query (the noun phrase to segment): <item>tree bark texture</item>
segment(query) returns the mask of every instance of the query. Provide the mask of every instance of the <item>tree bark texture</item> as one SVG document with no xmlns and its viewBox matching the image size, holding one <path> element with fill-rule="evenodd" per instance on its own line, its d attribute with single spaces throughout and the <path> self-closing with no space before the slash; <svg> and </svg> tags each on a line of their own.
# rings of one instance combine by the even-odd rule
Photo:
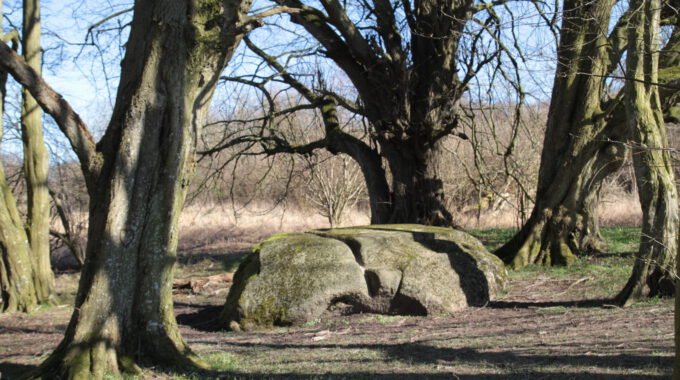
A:
<svg viewBox="0 0 680 380">
<path fill-rule="evenodd" d="M 677 255 L 679 226 L 677 193 L 664 125 L 661 103 L 658 87 L 659 45 L 659 34 L 660 4 L 659 0 L 631 0 L 632 17 L 631 25 L 629 29 L 626 82 L 626 113 L 633 144 L 633 160 L 640 201 L 643 213 L 640 246 L 630 279 L 616 299 L 620 304 L 627 305 L 643 297 L 674 294 L 674 284 L 676 277 L 674 267 Z"/>
<path fill-rule="evenodd" d="M 37 307 L 38 299 L 34 284 L 31 252 L 26 232 L 17 207 L 15 198 L 7 182 L 2 165 L 0 165 L 0 312 L 29 312 Z M 3 72 L 0 76 L 1 97 L 0 104 L 0 111 L 4 111 L 4 97 L 7 74 Z M 2 121 L 0 121 L 0 139 L 2 136 Z"/>
<path fill-rule="evenodd" d="M 74 312 L 62 342 L 34 375 L 52 378 L 102 378 L 105 374 L 138 370 L 137 362 L 173 366 L 202 365 L 182 339 L 174 316 L 171 291 L 178 235 L 178 219 L 193 170 L 193 157 L 196 145 L 219 76 L 249 25 L 245 15 L 250 7 L 250 1 L 186 0 L 151 0 L 136 2 L 116 102 L 111 121 L 101 141 L 95 145 L 85 126 L 75 112 L 31 70 L 16 59 L 5 47 L 0 50 L 0 64 L 34 95 L 42 107 L 53 116 L 70 141 L 81 161 L 91 199 L 86 263 L 82 271 Z"/>
<path fill-rule="evenodd" d="M 674 308 L 674 332 L 675 352 L 672 379 L 676 380 L 680 379 L 680 297 L 675 297 Z M 675 281 L 675 295 L 680 294 L 680 281 Z M 676 268 L 676 273 L 680 273 L 680 261 L 676 259 L 675 270 Z"/>
<path fill-rule="evenodd" d="M 613 49 L 606 34 L 614 1 L 599 1 L 574 0 L 565 2 L 558 55 L 558 61 L 540 167 L 535 207 L 528 221 L 514 237 L 495 253 L 515 269 L 531 264 L 554 265 L 567 265 L 574 261 L 575 253 L 598 249 L 599 233 L 594 213 L 597 195 L 603 179 L 620 168 L 626 156 L 627 129 L 621 116 L 623 108 L 618 101 L 603 102 L 604 80 L 620 53 L 617 49 Z"/>
<path fill-rule="evenodd" d="M 459 77 L 456 56 L 465 25 L 473 16 L 476 10 L 471 0 L 448 1 L 426 0 L 402 3 L 410 33 L 402 35 L 396 20 L 396 5 L 388 1 L 374 1 L 372 5 L 366 4 L 382 44 L 378 44 L 362 34 L 361 30 L 350 18 L 344 5 L 336 0 L 322 0 L 320 9 L 316 9 L 299 0 L 275 0 L 278 4 L 297 9 L 291 16 L 292 21 L 299 24 L 322 45 L 324 54 L 331 59 L 345 72 L 361 98 L 361 112 L 371 123 L 371 138 L 377 145 L 375 152 L 385 159 L 392 179 L 389 201 L 390 212 L 374 212 L 378 223 L 416 223 L 451 226 L 454 220 L 446 207 L 442 180 L 437 167 L 440 153 L 439 142 L 457 127 L 458 104 L 466 88 Z M 367 183 L 379 181 L 367 177 Z M 403 43 L 405 38 L 411 39 L 408 44 Z M 375 176 L 380 171 L 371 171 Z"/>
<path fill-rule="evenodd" d="M 21 118 L 24 159 L 24 167 L 27 191 L 27 230 L 33 261 L 33 267 L 34 285 L 36 289 L 39 302 L 48 302 L 53 295 L 54 281 L 54 275 L 51 267 L 49 239 L 50 209 L 48 185 L 49 158 L 42 131 L 42 112 L 38 104 L 28 91 L 22 90 L 22 111 Z M 42 64 L 41 60 L 40 25 L 40 0 L 23 0 L 23 19 L 22 44 L 23 56 L 29 66 L 40 74 Z"/>
<path fill-rule="evenodd" d="M 34 286 L 30 247 L 16 204 L 15 199 L 7 183 L 3 169 L 0 164 L 0 312 L 28 312 L 34 310 L 38 303 L 37 295 Z"/>
<path fill-rule="evenodd" d="M 34 283 L 32 257 L 27 235 L 17 207 L 16 200 L 7 182 L 2 164 L 0 162 L 0 312 L 29 312 L 37 307 L 38 299 Z M 4 115 L 4 104 L 8 73 L 0 69 L 0 115 Z M 0 118 L 0 140 L 2 139 L 3 129 L 3 120 Z M 4 2 L 0 0 L 0 11 Z"/>
</svg>

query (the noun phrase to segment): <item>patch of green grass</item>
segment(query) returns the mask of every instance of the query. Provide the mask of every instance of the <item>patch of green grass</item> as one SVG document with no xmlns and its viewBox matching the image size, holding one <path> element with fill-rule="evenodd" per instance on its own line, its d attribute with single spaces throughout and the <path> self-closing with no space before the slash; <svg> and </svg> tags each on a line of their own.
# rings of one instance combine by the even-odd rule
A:
<svg viewBox="0 0 680 380">
<path fill-rule="evenodd" d="M 603 236 L 607 242 L 606 250 L 610 253 L 614 254 L 618 254 L 637 251 L 639 245 L 640 233 L 640 227 L 608 227 L 601 230 Z"/>
<path fill-rule="evenodd" d="M 486 229 L 482 230 L 474 229 L 466 231 L 481 241 L 490 252 L 492 252 L 497 249 L 501 247 L 503 244 L 511 239 L 517 231 L 516 229 L 502 228 L 494 228 L 490 229 Z"/>
<path fill-rule="evenodd" d="M 104 375 L 104 379 L 107 380 L 133 380 L 144 379 L 143 375 L 132 374 L 128 374 L 124 373 L 120 375 L 110 374 L 112 373 L 108 373 Z"/>
<path fill-rule="evenodd" d="M 222 352 L 215 352 L 210 354 L 209 354 L 202 357 L 203 360 L 210 365 L 213 370 L 222 371 L 232 371 L 240 368 L 240 362 L 236 356 L 230 353 Z"/>
<path fill-rule="evenodd" d="M 537 313 L 544 315 L 558 315 L 567 313 L 569 311 L 573 310 L 573 308 L 569 308 L 564 306 L 556 306 L 552 307 L 546 307 L 537 309 Z"/>
<path fill-rule="evenodd" d="M 311 321 L 305 322 L 302 326 L 303 328 L 307 328 L 312 327 L 320 323 L 321 323 L 321 319 L 318 318 Z"/>
<path fill-rule="evenodd" d="M 375 321 L 376 317 L 373 315 L 366 317 L 358 320 L 358 321 L 356 322 L 360 324 L 367 323 Z"/>
<path fill-rule="evenodd" d="M 576 261 L 571 266 L 552 266 L 530 265 L 520 270 L 510 272 L 510 277 L 518 279 L 535 279 L 541 277 L 547 277 L 560 280 L 570 279 L 575 280 L 584 279 L 588 284 L 586 297 L 612 297 L 619 291 L 630 275 L 635 255 L 639 245 L 640 227 L 609 227 L 601 229 L 602 234 L 607 242 L 604 253 L 586 256 L 578 256 Z M 491 251 L 500 247 L 513 236 L 516 231 L 512 229 L 489 229 L 487 230 L 472 230 L 472 234 L 480 239 Z"/>
<path fill-rule="evenodd" d="M 376 322 L 383 324 L 386 324 L 406 319 L 409 317 L 402 315 L 390 315 L 374 314 L 376 315 L 371 315 L 364 318 L 358 320 L 357 323 L 361 324 L 365 323 Z"/>
<path fill-rule="evenodd" d="M 222 261 L 222 267 L 226 272 L 231 273 L 236 271 L 238 267 L 245 259 L 249 252 L 236 252 L 234 253 L 230 253 L 226 255 Z"/>
<path fill-rule="evenodd" d="M 379 315 L 377 315 L 376 318 L 377 321 L 382 324 L 394 322 L 396 321 L 405 319 L 404 316 L 397 315 L 393 316 Z"/>
<path fill-rule="evenodd" d="M 674 307 L 674 298 L 668 297 L 651 297 L 638 301 L 629 307 L 636 308 L 645 308 L 651 306 L 663 306 Z"/>
</svg>

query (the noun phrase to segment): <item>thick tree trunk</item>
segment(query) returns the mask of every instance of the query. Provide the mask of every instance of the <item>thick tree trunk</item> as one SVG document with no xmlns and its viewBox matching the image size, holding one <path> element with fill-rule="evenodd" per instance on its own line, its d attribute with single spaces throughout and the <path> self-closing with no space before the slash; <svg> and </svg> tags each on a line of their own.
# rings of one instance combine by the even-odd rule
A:
<svg viewBox="0 0 680 380">
<path fill-rule="evenodd" d="M 439 142 L 444 136 L 450 135 L 457 126 L 458 103 L 467 87 L 458 76 L 458 46 L 467 23 L 480 8 L 475 7 L 472 0 L 441 1 L 437 0 L 425 0 L 412 3 L 382 1 L 362 4 L 367 16 L 367 26 L 372 19 L 375 24 L 367 28 L 353 23 L 349 6 L 343 2 L 322 0 L 318 9 L 301 0 L 275 0 L 277 4 L 299 9 L 299 12 L 291 13 L 291 20 L 305 28 L 324 48 L 324 54 L 346 73 L 361 98 L 361 112 L 371 123 L 370 136 L 378 144 L 374 151 L 387 161 L 391 178 L 389 212 L 383 208 L 379 213 L 381 223 L 385 222 L 382 216 L 389 214 L 388 223 L 418 223 L 448 226 L 453 224 L 451 213 L 447 210 L 441 177 L 438 172 Z M 373 32 L 364 34 L 363 29 L 371 29 L 379 37 L 375 41 Z M 397 20 L 403 17 L 405 21 L 402 26 Z M 401 33 L 402 28 L 409 28 L 408 33 Z"/>
<path fill-rule="evenodd" d="M 598 209 L 602 186 L 602 179 L 592 185 L 587 194 L 583 203 L 583 208 L 580 213 L 582 216 L 582 226 L 572 232 L 573 240 L 578 252 L 589 254 L 600 253 L 604 252 L 606 241 L 601 233 L 598 213 Z M 624 156 L 619 160 L 617 156 L 617 161 L 621 165 L 610 165 L 607 175 L 611 174 L 620 169 L 624 162 Z"/>
<path fill-rule="evenodd" d="M 617 302 L 626 305 L 646 296 L 674 295 L 675 270 L 674 269 L 678 246 L 678 207 L 677 194 L 665 130 L 658 87 L 659 31 L 659 0 L 631 0 L 631 8 L 635 10 L 631 23 L 627 61 L 626 104 L 626 112 L 634 146 L 633 159 L 643 216 L 640 246 L 630 279 L 624 288 L 617 297 Z"/>
<path fill-rule="evenodd" d="M 38 302 L 33 282 L 32 267 L 30 252 L 30 248 L 27 242 L 27 237 L 20 218 L 13 196 L 5 178 L 4 171 L 0 165 L 0 312 L 28 312 L 34 309 Z"/>
<path fill-rule="evenodd" d="M 170 366 L 202 365 L 181 337 L 173 312 L 172 285 L 178 235 L 178 219 L 193 170 L 193 159 L 197 137 L 205 120 L 207 109 L 219 76 L 240 39 L 241 30 L 225 28 L 239 24 L 250 6 L 250 1 L 186 0 L 150 0 L 136 3 L 115 107 L 108 130 L 99 145 L 99 165 L 86 176 L 91 200 L 86 264 L 82 271 L 74 312 L 62 342 L 54 352 L 41 366 L 37 374 L 54 378 L 102 378 L 105 374 L 136 370 L 139 362 Z"/>
<path fill-rule="evenodd" d="M 27 236 L 17 208 L 15 199 L 7 183 L 2 165 L 0 165 L 0 312 L 29 312 L 37 306 L 38 301 L 33 279 L 33 266 L 31 260 L 31 254 Z M 7 74 L 3 72 L 0 76 L 0 83 L 3 100 Z M 2 137 L 2 125 L 0 120 L 0 140 Z M 0 110 L 4 109 L 3 105 Z"/>
<path fill-rule="evenodd" d="M 381 142 L 382 154 L 386 157 L 392 177 L 392 208 L 389 223 L 415 223 L 448 227 L 453 226 L 453 217 L 447 209 L 445 204 L 443 184 L 439 169 L 439 142 L 432 147 L 417 146 L 411 142 L 389 141 Z"/>
<path fill-rule="evenodd" d="M 575 261 L 575 253 L 597 249 L 600 242 L 596 218 L 593 217 L 592 200 L 593 193 L 589 189 L 590 184 L 594 186 L 607 175 L 617 170 L 623 161 L 625 149 L 624 144 L 614 143 L 606 144 L 598 149 L 598 143 L 594 143 L 597 154 L 590 159 L 586 159 L 588 153 L 582 153 L 579 160 L 574 160 L 572 170 L 562 170 L 563 177 L 556 180 L 549 190 L 554 192 L 539 199 L 528 221 L 513 238 L 495 253 L 515 269 L 531 264 L 548 265 L 568 265 Z"/>
<path fill-rule="evenodd" d="M 674 330 L 675 352 L 673 371 L 672 379 L 676 380 L 680 379 L 680 297 L 676 296 L 674 306 Z M 675 281 L 675 291 L 676 295 L 680 293 L 680 281 Z M 680 273 L 680 260 L 676 260 L 676 266 L 675 264 L 676 273 Z"/>
<path fill-rule="evenodd" d="M 21 120 L 24 157 L 24 165 L 27 189 L 27 201 L 28 209 L 27 226 L 29 242 L 33 259 L 33 266 L 34 285 L 37 292 L 39 302 L 48 302 L 53 295 L 54 275 L 51 266 L 49 240 L 50 208 L 48 186 L 48 178 L 49 158 L 43 137 L 42 124 L 42 112 L 38 104 L 28 91 L 24 90 L 22 94 L 23 99 Z M 23 19 L 22 42 L 23 56 L 27 63 L 39 74 L 41 70 L 40 15 L 40 0 L 23 0 Z"/>
<path fill-rule="evenodd" d="M 7 182 L 2 164 L 0 162 L 0 312 L 29 312 L 37 307 L 38 301 L 33 279 L 33 268 L 30 248 L 25 230 L 17 207 L 16 200 Z M 4 103 L 6 91 L 7 72 L 0 70 L 0 117 L 4 114 Z M 0 139 L 2 141 L 3 129 L 3 122 L 0 118 Z M 4 2 L 0 0 L 0 11 Z"/>
<path fill-rule="evenodd" d="M 610 60 L 607 36 L 602 34 L 602 25 L 608 25 L 613 1 L 599 1 L 573 0 L 565 2 L 557 69 L 540 167 L 535 207 L 528 221 L 514 237 L 495 253 L 506 262 L 517 269 L 532 263 L 547 265 L 567 265 L 574 261 L 576 252 L 598 248 L 592 246 L 600 239 L 593 208 L 602 180 L 621 166 L 625 157 L 626 130 L 623 121 L 618 119 L 615 112 L 603 106 L 603 87 Z"/>
</svg>

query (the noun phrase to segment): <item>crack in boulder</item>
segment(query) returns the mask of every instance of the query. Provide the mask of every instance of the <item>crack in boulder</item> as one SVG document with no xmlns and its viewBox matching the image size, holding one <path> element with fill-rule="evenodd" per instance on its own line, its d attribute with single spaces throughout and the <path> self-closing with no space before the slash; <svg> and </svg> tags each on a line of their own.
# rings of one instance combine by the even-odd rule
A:
<svg viewBox="0 0 680 380">
<path fill-rule="evenodd" d="M 480 242 L 466 233 L 448 229 L 415 225 L 386 225 L 311 231 L 310 233 L 277 235 L 257 245 L 253 255 L 257 255 L 258 271 L 253 270 L 254 264 L 240 266 L 220 319 L 224 325 L 233 329 L 265 327 L 277 324 L 296 325 L 316 319 L 335 302 L 342 301 L 362 311 L 390 314 L 421 315 L 449 314 L 468 306 L 487 302 L 501 290 L 507 276 L 502 262 L 486 250 Z"/>
</svg>

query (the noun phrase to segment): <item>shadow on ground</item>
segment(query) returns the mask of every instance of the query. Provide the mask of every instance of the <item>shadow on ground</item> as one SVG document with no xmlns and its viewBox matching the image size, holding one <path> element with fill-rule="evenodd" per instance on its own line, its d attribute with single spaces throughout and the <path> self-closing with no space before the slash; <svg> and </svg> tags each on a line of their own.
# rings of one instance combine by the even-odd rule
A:
<svg viewBox="0 0 680 380">
<path fill-rule="evenodd" d="M 617 307 L 614 300 L 608 299 L 596 299 L 592 300 L 562 301 L 535 302 L 497 301 L 491 301 L 486 307 L 500 309 L 517 309 L 540 308 L 557 307 L 580 308 L 606 308 Z"/>
<path fill-rule="evenodd" d="M 187 326 L 199 331 L 212 332 L 223 330 L 218 325 L 218 318 L 223 308 L 223 305 L 206 305 L 202 306 L 183 303 L 175 303 L 175 308 L 187 308 L 192 311 L 187 313 L 179 314 L 176 317 L 177 322 L 181 325 Z"/>
<path fill-rule="evenodd" d="M 16 379 L 25 374 L 37 368 L 37 366 L 29 365 L 17 364 L 5 362 L 0 362 L 0 379 L 6 380 L 7 379 Z"/>
<path fill-rule="evenodd" d="M 278 374 L 262 373 L 249 373 L 229 371 L 205 371 L 184 373 L 197 375 L 202 378 L 244 378 L 295 379 L 315 378 L 342 379 L 372 378 L 385 379 L 504 379 L 574 379 L 578 380 L 603 379 L 659 379 L 668 377 L 664 375 L 652 375 L 630 374 L 631 370 L 642 369 L 651 364 L 671 369 L 673 359 L 667 356 L 647 355 L 631 355 L 627 354 L 603 356 L 593 355 L 563 355 L 517 354 L 511 351 L 483 352 L 470 348 L 439 348 L 417 343 L 413 344 L 406 343 L 393 345 L 377 344 L 356 344 L 342 345 L 346 350 L 367 349 L 383 351 L 386 355 L 386 360 L 395 360 L 412 364 L 422 364 L 436 366 L 439 373 L 384 373 L 358 372 L 315 374 L 285 373 Z M 312 348 L 304 345 L 287 345 L 244 343 L 231 343 L 237 346 L 254 346 L 278 349 Z M 481 369 L 486 368 L 495 374 L 477 374 L 471 375 L 457 374 L 455 366 L 464 366 Z M 556 366 L 557 371 L 536 371 L 537 366 Z M 314 349 L 338 348 L 338 345 L 314 345 Z M 619 372 L 608 374 L 598 371 L 590 372 L 594 368 Z M 442 367 L 451 366 L 450 373 L 442 373 Z M 573 367 L 583 368 L 582 372 Z"/>
</svg>

